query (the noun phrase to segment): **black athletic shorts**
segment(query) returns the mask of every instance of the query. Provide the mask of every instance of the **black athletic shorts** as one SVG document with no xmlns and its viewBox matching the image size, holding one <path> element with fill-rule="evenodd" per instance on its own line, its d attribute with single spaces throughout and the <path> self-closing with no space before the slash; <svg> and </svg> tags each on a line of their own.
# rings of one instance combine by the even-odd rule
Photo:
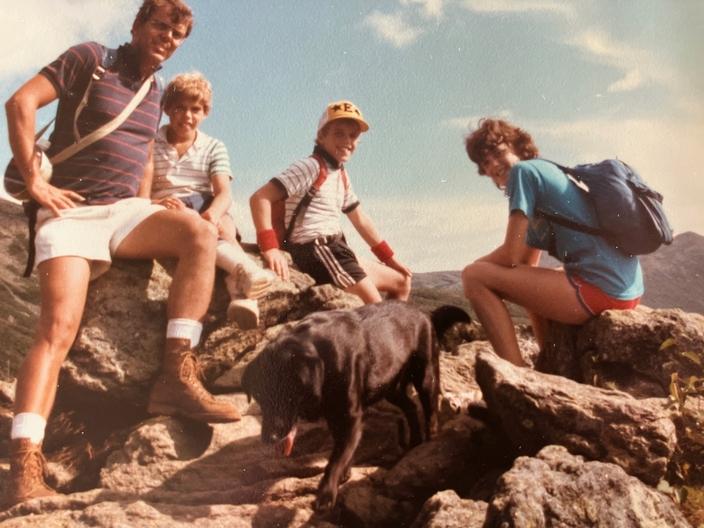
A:
<svg viewBox="0 0 704 528">
<path fill-rule="evenodd" d="M 359 264 L 355 255 L 347 244 L 343 234 L 338 234 L 318 238 L 308 243 L 302 244 L 288 244 L 287 249 L 291 254 L 294 263 L 300 271 L 308 274 L 319 284 L 331 283 L 342 289 L 346 289 L 354 285 L 366 277 L 366 273 Z"/>
</svg>

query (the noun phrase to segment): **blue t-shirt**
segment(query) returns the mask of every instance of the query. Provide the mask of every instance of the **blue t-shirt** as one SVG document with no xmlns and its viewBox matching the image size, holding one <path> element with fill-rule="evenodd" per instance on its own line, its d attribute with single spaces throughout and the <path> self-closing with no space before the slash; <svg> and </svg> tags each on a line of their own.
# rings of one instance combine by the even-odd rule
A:
<svg viewBox="0 0 704 528">
<path fill-rule="evenodd" d="M 585 193 L 580 189 L 556 166 L 544 160 L 536 159 L 519 162 L 511 168 L 507 188 L 510 211 L 521 210 L 529 219 L 526 241 L 529 246 L 549 251 L 551 255 L 562 262 L 568 275 L 576 274 L 614 298 L 626 300 L 641 296 L 644 290 L 641 268 L 637 257 L 628 257 L 609 244 L 601 237 L 580 232 L 534 216 L 536 209 L 560 216 L 581 224 L 592 226 L 598 226 L 595 212 Z"/>
</svg>

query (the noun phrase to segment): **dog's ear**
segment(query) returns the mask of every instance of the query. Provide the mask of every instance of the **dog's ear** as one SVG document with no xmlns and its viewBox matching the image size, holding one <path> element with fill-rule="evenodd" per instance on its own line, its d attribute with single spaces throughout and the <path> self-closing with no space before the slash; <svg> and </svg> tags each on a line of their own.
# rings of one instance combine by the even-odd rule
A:
<svg viewBox="0 0 704 528">
<path fill-rule="evenodd" d="M 257 367 L 255 363 L 256 357 L 255 360 L 249 363 L 245 369 L 240 384 L 242 389 L 247 396 L 247 402 L 251 403 L 253 392 L 254 382 L 254 378 L 256 375 L 255 370 Z"/>
<path fill-rule="evenodd" d="M 324 378 L 323 365 L 322 361 L 315 348 L 311 345 L 297 348 L 291 350 L 292 353 L 291 359 L 292 369 L 305 391 L 319 403 L 322 398 L 322 390 Z"/>
<path fill-rule="evenodd" d="M 249 387 L 250 386 L 250 382 L 248 373 L 248 369 L 245 369 L 241 382 L 241 389 L 244 391 L 247 396 L 247 402 L 250 403 L 251 401 L 251 391 Z"/>
</svg>

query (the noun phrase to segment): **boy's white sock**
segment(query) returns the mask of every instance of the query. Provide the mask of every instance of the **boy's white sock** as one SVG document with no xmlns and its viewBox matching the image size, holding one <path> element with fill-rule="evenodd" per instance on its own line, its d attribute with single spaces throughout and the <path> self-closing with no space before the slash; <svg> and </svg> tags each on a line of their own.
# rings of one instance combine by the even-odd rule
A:
<svg viewBox="0 0 704 528">
<path fill-rule="evenodd" d="M 199 344 L 203 326 L 199 321 L 182 318 L 175 318 L 169 320 L 167 324 L 166 338 L 189 339 L 191 343 L 191 348 L 195 348 Z"/>
<path fill-rule="evenodd" d="M 38 444 L 43 440 L 45 433 L 46 425 L 46 421 L 40 414 L 26 412 L 15 415 L 12 421 L 11 434 L 11 439 L 24 438 L 30 439 L 31 443 Z"/>
</svg>

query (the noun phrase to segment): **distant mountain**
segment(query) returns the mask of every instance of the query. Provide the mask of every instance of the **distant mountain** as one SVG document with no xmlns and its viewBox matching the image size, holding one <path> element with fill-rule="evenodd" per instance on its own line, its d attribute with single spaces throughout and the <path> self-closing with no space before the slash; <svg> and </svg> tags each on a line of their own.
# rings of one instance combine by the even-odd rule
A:
<svg viewBox="0 0 704 528">
<path fill-rule="evenodd" d="M 704 313 L 704 236 L 691 232 L 686 232 L 676 236 L 671 245 L 662 247 L 654 253 L 640 257 L 645 279 L 646 292 L 641 303 L 653 308 L 680 308 L 688 312 Z M 442 298 L 448 298 L 448 302 L 463 301 L 460 271 L 438 271 L 440 272 L 415 273 L 413 277 L 413 298 L 419 303 L 431 307 L 442 303 Z M 560 262 L 544 254 L 541 264 L 547 266 L 557 266 Z"/>
<path fill-rule="evenodd" d="M 695 312 L 704 314 L 704 236 L 691 232 L 685 232 L 675 237 L 673 243 L 669 246 L 664 246 L 654 253 L 642 257 L 641 261 L 644 273 L 646 290 L 643 299 L 643 304 L 656 308 L 680 308 L 689 312 Z"/>
</svg>

